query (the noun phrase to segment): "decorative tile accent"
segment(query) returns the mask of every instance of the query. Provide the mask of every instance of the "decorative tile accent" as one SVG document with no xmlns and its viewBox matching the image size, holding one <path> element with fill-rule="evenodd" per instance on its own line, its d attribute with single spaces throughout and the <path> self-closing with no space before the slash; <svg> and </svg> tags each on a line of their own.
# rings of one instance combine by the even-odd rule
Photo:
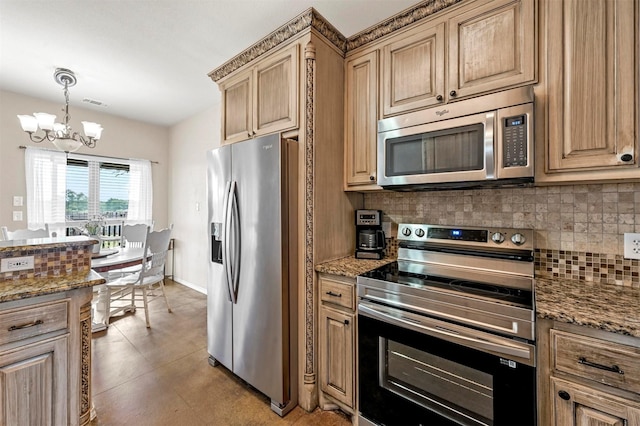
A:
<svg viewBox="0 0 640 426">
<path fill-rule="evenodd" d="M 396 238 L 397 237 L 391 237 L 385 238 L 386 244 L 385 251 L 384 249 L 383 253 L 386 258 L 392 258 L 397 259 L 398 249 L 398 242 Z"/>
<path fill-rule="evenodd" d="M 550 273 L 567 274 L 567 255 L 572 269 L 577 268 L 578 273 L 570 272 L 571 276 L 583 274 L 586 280 L 601 281 L 625 285 L 638 285 L 638 262 L 623 259 L 624 247 L 624 232 L 640 232 L 640 183 L 612 183 L 520 188 L 471 189 L 421 192 L 390 192 L 368 193 L 364 194 L 364 207 L 368 209 L 380 209 L 395 223 L 422 223 L 467 226 L 479 226 L 534 229 L 535 246 L 539 253 L 544 253 L 544 259 L 540 261 L 540 273 Z M 560 265 L 560 253 L 564 253 L 564 263 L 549 272 L 547 265 L 556 259 Z M 576 265 L 574 256 L 585 263 Z M 587 267 L 587 256 L 592 260 Z M 596 258 L 598 264 L 597 269 L 593 264 Z M 552 254 L 551 258 L 546 257 L 548 253 Z M 579 271 L 584 265 L 584 272 Z"/>
<path fill-rule="evenodd" d="M 38 248 L 34 246 L 28 248 L 23 246 L 13 251 L 6 250 L 0 251 L 0 259 L 27 256 L 34 256 L 34 269 L 19 271 L 4 272 L 0 274 L 0 282 L 6 281 L 39 278 L 56 277 L 84 272 L 88 272 L 91 268 L 91 257 L 87 250 L 86 246 L 76 247 L 68 246 L 45 248 Z"/>
<path fill-rule="evenodd" d="M 577 252 L 557 250 L 535 249 L 535 273 L 537 277 L 545 278 L 577 280 L 608 284 L 613 284 L 640 288 L 640 277 L 639 272 L 640 260 L 625 259 L 619 255 Z"/>
</svg>

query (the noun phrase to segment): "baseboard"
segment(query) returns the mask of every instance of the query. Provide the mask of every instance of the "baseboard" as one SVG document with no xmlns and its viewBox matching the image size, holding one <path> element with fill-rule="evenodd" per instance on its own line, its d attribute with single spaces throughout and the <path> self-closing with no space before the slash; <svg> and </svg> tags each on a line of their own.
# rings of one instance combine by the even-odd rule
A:
<svg viewBox="0 0 640 426">
<path fill-rule="evenodd" d="M 206 288 L 201 287 L 187 281 L 180 279 L 174 277 L 173 281 L 190 288 L 203 294 L 207 294 L 207 292 Z"/>
</svg>

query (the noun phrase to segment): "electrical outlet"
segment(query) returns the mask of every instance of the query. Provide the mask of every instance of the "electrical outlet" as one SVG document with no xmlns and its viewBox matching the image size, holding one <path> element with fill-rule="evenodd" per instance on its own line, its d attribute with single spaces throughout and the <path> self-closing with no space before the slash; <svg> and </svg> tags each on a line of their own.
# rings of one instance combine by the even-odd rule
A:
<svg viewBox="0 0 640 426">
<path fill-rule="evenodd" d="M 25 270 L 34 269 L 34 256 L 22 256 L 24 257 L 3 258 L 0 263 L 0 272 L 8 272 Z"/>
<path fill-rule="evenodd" d="M 624 258 L 631 259 L 640 259 L 640 233 L 624 233 Z"/>
</svg>

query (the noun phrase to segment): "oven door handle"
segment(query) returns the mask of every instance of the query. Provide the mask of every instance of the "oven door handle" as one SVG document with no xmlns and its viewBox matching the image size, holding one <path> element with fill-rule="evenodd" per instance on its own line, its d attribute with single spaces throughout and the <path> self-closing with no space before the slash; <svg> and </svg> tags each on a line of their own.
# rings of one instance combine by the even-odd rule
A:
<svg viewBox="0 0 640 426">
<path fill-rule="evenodd" d="M 447 324 L 430 326 L 425 324 L 423 319 L 410 318 L 405 316 L 400 312 L 394 310 L 395 315 L 384 312 L 370 304 L 365 304 L 361 302 L 358 306 L 358 311 L 366 316 L 394 325 L 410 329 L 454 343 L 461 344 L 476 349 L 505 355 L 518 357 L 525 360 L 532 360 L 530 348 L 508 343 L 499 343 L 490 341 L 469 335 L 465 335 L 451 328 Z"/>
</svg>

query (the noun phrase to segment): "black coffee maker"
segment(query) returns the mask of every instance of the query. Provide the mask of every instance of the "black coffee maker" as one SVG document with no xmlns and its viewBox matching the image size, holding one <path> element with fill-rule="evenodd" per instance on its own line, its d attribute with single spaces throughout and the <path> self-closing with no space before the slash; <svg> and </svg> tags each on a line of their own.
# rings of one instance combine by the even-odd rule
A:
<svg viewBox="0 0 640 426">
<path fill-rule="evenodd" d="M 383 252 L 385 248 L 385 236 L 382 227 L 382 211 L 378 210 L 356 210 L 355 214 L 356 234 L 356 244 L 355 257 L 359 259 L 381 259 L 384 257 Z"/>
</svg>

